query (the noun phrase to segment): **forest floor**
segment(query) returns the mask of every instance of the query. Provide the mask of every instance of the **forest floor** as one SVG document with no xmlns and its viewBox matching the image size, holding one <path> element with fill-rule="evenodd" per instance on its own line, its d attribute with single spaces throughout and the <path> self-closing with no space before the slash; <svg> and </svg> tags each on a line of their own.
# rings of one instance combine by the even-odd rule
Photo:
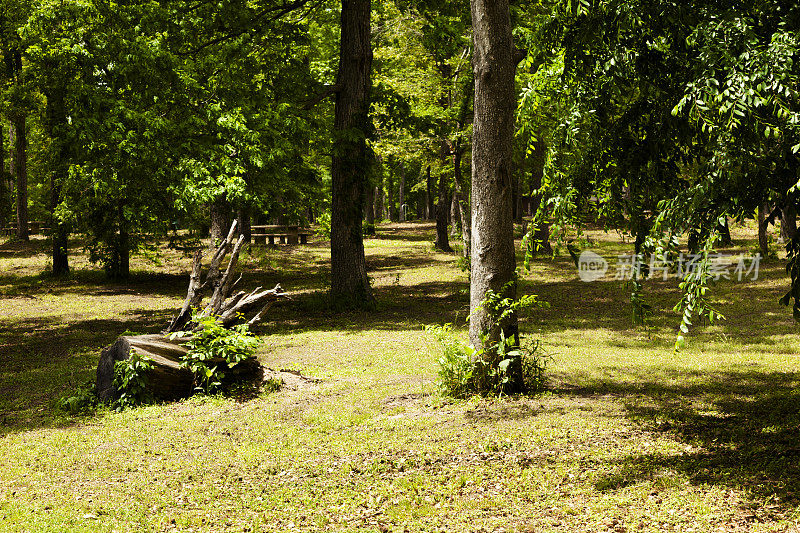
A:
<svg viewBox="0 0 800 533">
<path fill-rule="evenodd" d="M 631 325 L 629 295 L 622 281 L 581 282 L 568 255 L 534 261 L 521 288 L 551 303 L 524 320 L 522 331 L 539 338 L 550 360 L 547 393 L 531 397 L 454 401 L 441 397 L 436 389 L 437 347 L 424 325 L 452 323 L 464 339 L 469 285 L 456 256 L 434 252 L 432 224 L 379 225 L 377 237 L 365 241 L 368 264 L 378 302 L 377 311 L 333 314 L 325 306 L 329 251 L 325 243 L 273 249 L 255 248 L 242 258 L 245 287 L 282 285 L 294 298 L 276 307 L 257 332 L 265 339 L 258 356 L 268 368 L 297 370 L 322 381 L 309 386 L 263 393 L 253 398 L 203 397 L 114 413 L 106 409 L 75 417 L 59 409 L 59 400 L 93 377 L 100 349 L 125 331 L 157 332 L 180 305 L 186 290 L 190 258 L 170 250 L 135 260 L 133 279 L 123 284 L 109 283 L 87 261 L 78 241 L 71 250 L 74 273 L 67 281 L 47 277 L 47 242 L 0 244 L 0 531 L 157 531 L 397 531 L 578 532 L 601 531 L 797 531 L 800 518 L 800 341 L 789 309 L 777 305 L 788 284 L 782 260 L 762 261 L 758 280 L 721 280 L 711 297 L 728 320 L 694 328 L 683 351 L 672 352 L 680 316 L 671 309 L 680 297 L 675 280 L 645 282 L 645 296 L 655 311 L 647 329 Z M 588 247 L 610 260 L 632 251 L 619 234 L 592 231 Z M 751 228 L 734 228 L 734 246 L 720 250 L 724 254 L 750 253 L 756 245 Z"/>
</svg>

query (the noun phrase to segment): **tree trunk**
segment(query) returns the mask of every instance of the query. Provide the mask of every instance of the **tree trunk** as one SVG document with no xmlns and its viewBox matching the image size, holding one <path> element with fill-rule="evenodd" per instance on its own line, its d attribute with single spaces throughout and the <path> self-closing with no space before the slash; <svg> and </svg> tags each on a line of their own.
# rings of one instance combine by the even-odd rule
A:
<svg viewBox="0 0 800 533">
<path fill-rule="evenodd" d="M 769 254 L 769 249 L 767 233 L 767 226 L 766 219 L 769 212 L 768 204 L 762 204 L 758 206 L 758 233 L 759 249 L 762 257 L 766 258 Z"/>
<path fill-rule="evenodd" d="M 6 172 L 5 136 L 3 133 L 3 128 L 0 124 L 0 226 L 5 227 L 8 221 L 8 217 L 11 210 L 11 192 L 12 188 L 8 182 L 9 176 Z"/>
<path fill-rule="evenodd" d="M 450 236 L 455 238 L 459 235 L 460 221 L 458 203 L 458 196 L 455 187 L 452 191 L 449 204 L 450 204 L 450 217 L 451 223 Z"/>
<path fill-rule="evenodd" d="M 16 182 L 16 198 L 17 238 L 22 241 L 29 241 L 28 216 L 28 187 L 27 164 L 27 142 L 26 119 L 25 115 L 16 115 L 14 119 L 15 142 L 14 147 L 14 166 Z"/>
<path fill-rule="evenodd" d="M 733 243 L 730 231 L 729 223 L 726 216 L 724 224 L 718 224 L 718 230 L 720 234 L 721 238 L 720 242 L 721 246 L 731 246 Z"/>
<path fill-rule="evenodd" d="M 366 188 L 365 209 L 365 219 L 367 224 L 374 226 L 375 222 L 375 192 L 376 188 L 368 184 L 367 184 Z"/>
<path fill-rule="evenodd" d="M 472 225 L 470 342 L 477 348 L 488 348 L 499 340 L 501 327 L 507 337 L 517 336 L 517 319 L 515 315 L 497 325 L 481 305 L 489 289 L 512 299 L 517 295 L 514 280 L 516 266 L 513 234 L 511 176 L 513 151 L 514 115 L 516 96 L 514 83 L 516 66 L 513 56 L 513 45 L 508 0 L 471 0 L 474 50 L 473 64 L 475 83 L 472 164 Z M 522 387 L 522 383 L 511 383 L 511 389 Z M 521 382 L 521 373 L 512 377 Z"/>
<path fill-rule="evenodd" d="M 334 128 L 335 132 L 332 162 L 331 278 L 331 295 L 336 302 L 363 307 L 373 307 L 374 300 L 367 275 L 362 228 L 364 196 L 369 164 L 366 143 L 367 133 L 369 129 L 369 92 L 371 85 L 371 71 L 372 59 L 370 22 L 371 10 L 371 0 L 342 0 L 340 54 L 337 84 L 340 88 L 336 95 Z"/>
<path fill-rule="evenodd" d="M 395 205 L 393 192 L 394 188 L 394 180 L 391 171 L 386 175 L 386 188 L 387 202 L 386 200 L 387 218 L 392 222 L 397 222 L 397 213 Z"/>
<path fill-rule="evenodd" d="M 787 242 L 794 238 L 797 230 L 796 211 L 793 201 L 788 200 L 781 210 L 781 236 L 784 241 Z"/>
<path fill-rule="evenodd" d="M 238 209 L 237 216 L 237 224 L 240 229 L 240 233 L 244 236 L 244 242 L 248 243 L 252 242 L 250 207 L 243 206 Z M 312 214 L 309 210 L 310 218 L 314 218 Z"/>
<path fill-rule="evenodd" d="M 58 276 L 63 276 L 69 273 L 68 246 L 69 228 L 56 214 L 56 210 L 61 200 L 62 184 L 67 180 L 69 164 L 66 139 L 57 136 L 57 132 L 67 124 L 67 117 L 64 102 L 65 89 L 61 85 L 56 84 L 45 88 L 45 93 L 47 100 L 45 126 L 48 136 L 51 140 L 50 199 L 50 225 L 52 233 L 52 255 L 53 275 Z M 56 66 L 51 64 L 50 68 L 55 72 Z"/>
<path fill-rule="evenodd" d="M 210 211 L 210 236 L 211 242 L 210 246 L 213 247 L 222 239 L 224 239 L 231 224 L 231 208 L 228 202 L 224 197 L 220 196 L 211 203 L 209 207 Z"/>
<path fill-rule="evenodd" d="M 407 218 L 407 208 L 405 196 L 406 172 L 405 168 L 402 162 L 399 164 L 400 176 L 398 197 L 399 199 L 399 222 L 405 222 Z"/>
<path fill-rule="evenodd" d="M 431 167 L 432 166 L 428 165 L 426 171 L 426 219 L 430 220 L 434 218 L 435 211 L 434 196 L 433 190 L 434 188 L 434 184 L 433 179 L 431 173 Z"/>
<path fill-rule="evenodd" d="M 448 190 L 446 178 L 446 175 L 443 171 L 440 175 L 438 187 L 438 201 L 436 207 L 436 239 L 434 244 L 436 249 L 449 253 L 453 251 L 449 244 L 447 221 L 448 212 L 450 206 Z"/>
<path fill-rule="evenodd" d="M 381 222 L 384 218 L 384 203 L 383 192 L 381 187 L 376 186 L 374 189 L 375 200 L 374 211 L 374 215 L 376 222 Z M 382 185 L 382 179 L 381 182 Z"/>
<path fill-rule="evenodd" d="M 545 159 L 546 153 L 546 145 L 544 141 L 539 140 L 534 143 L 534 149 L 531 179 L 531 195 L 528 214 L 536 216 L 540 210 L 542 195 L 537 190 L 541 188 L 544 174 Z M 533 255 L 539 253 L 552 254 L 552 248 L 549 242 L 550 236 L 550 226 L 548 222 L 546 213 L 543 213 L 539 220 L 534 232 L 533 241 Z"/>
</svg>

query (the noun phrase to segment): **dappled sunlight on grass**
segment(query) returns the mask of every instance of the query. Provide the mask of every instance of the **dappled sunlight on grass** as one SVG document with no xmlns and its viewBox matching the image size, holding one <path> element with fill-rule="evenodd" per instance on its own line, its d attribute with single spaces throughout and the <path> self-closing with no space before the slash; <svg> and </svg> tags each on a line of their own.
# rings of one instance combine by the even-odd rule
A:
<svg viewBox="0 0 800 533">
<path fill-rule="evenodd" d="M 329 248 L 319 241 L 308 246 L 252 247 L 242 254 L 242 289 L 281 284 L 294 298 L 275 306 L 256 332 L 265 339 L 257 356 L 270 368 L 295 370 L 322 380 L 307 387 L 262 394 L 248 400 L 207 396 L 115 413 L 103 410 L 75 417 L 57 409 L 57 399 L 92 377 L 100 349 L 124 331 L 157 332 L 184 298 L 190 260 L 182 253 L 164 250 L 161 265 L 136 258 L 134 278 L 124 285 L 106 282 L 74 245 L 74 274 L 64 281 L 45 276 L 47 245 L 0 245 L 0 451 L 6 458 L 0 471 L 0 517 L 6 531 L 343 531 L 761 531 L 788 530 L 798 517 L 799 342 L 790 311 L 776 304 L 788 284 L 780 261 L 764 263 L 759 281 L 719 283 L 712 297 L 728 320 L 692 329 L 685 350 L 672 351 L 679 318 L 671 309 L 680 296 L 673 281 L 646 282 L 644 295 L 656 312 L 646 328 L 631 325 L 628 293 L 620 281 L 581 283 L 569 255 L 536 259 L 520 287 L 550 303 L 550 308 L 533 310 L 523 321 L 522 330 L 541 339 L 543 351 L 551 356 L 547 393 L 533 397 L 453 401 L 438 395 L 435 382 L 438 352 L 424 325 L 454 323 L 455 334 L 466 342 L 467 274 L 459 269 L 458 255 L 435 252 L 432 223 L 379 225 L 376 237 L 365 240 L 367 261 L 378 303 L 376 311 L 335 313 L 328 308 Z M 599 230 L 587 233 L 590 247 L 608 257 L 631 252 L 632 242 Z M 737 250 L 753 248 L 752 229 L 732 228 Z"/>
</svg>

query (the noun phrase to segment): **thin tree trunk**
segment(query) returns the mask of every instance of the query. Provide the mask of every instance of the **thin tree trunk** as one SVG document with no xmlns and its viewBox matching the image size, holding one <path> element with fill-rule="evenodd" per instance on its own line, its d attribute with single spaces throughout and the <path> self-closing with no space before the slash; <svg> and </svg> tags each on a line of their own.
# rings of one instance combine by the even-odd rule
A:
<svg viewBox="0 0 800 533">
<path fill-rule="evenodd" d="M 434 195 L 433 191 L 434 187 L 433 179 L 431 173 L 431 167 L 432 166 L 428 165 L 426 171 L 426 219 L 429 220 L 433 219 L 435 212 Z"/>
<path fill-rule="evenodd" d="M 453 188 L 450 199 L 450 218 L 451 222 L 450 237 L 457 237 L 459 233 L 460 221 L 458 203 L 458 196 L 455 188 Z"/>
<path fill-rule="evenodd" d="M 472 164 L 472 225 L 470 342 L 477 348 L 488 348 L 500 340 L 501 327 L 507 337 L 518 335 L 516 315 L 497 325 L 481 305 L 490 290 L 511 298 L 516 297 L 515 270 L 516 265 L 513 234 L 511 176 L 513 151 L 514 115 L 516 96 L 514 83 L 516 66 L 513 55 L 509 0 L 471 0 L 474 52 L 473 64 L 475 83 Z M 512 383 L 513 389 L 522 383 Z"/>
<path fill-rule="evenodd" d="M 443 171 L 440 175 L 438 187 L 438 201 L 436 207 L 436 239 L 434 244 L 436 249 L 449 253 L 453 251 L 449 244 L 447 221 L 447 217 L 450 206 L 446 175 Z"/>
<path fill-rule="evenodd" d="M 340 88 L 336 95 L 334 128 L 335 132 L 332 166 L 331 276 L 331 295 L 336 302 L 364 307 L 374 306 L 374 300 L 367 275 L 362 229 L 363 210 L 367 172 L 369 164 L 366 146 L 366 139 L 369 128 L 369 96 L 372 60 L 370 19 L 371 13 L 371 0 L 342 0 L 341 23 L 340 56 L 337 84 Z"/>
<path fill-rule="evenodd" d="M 375 222 L 375 187 L 368 184 L 366 187 L 365 212 L 366 224 L 374 226 Z"/>
<path fill-rule="evenodd" d="M 384 217 L 384 200 L 382 188 L 383 187 L 376 186 L 374 189 L 375 202 L 374 209 L 374 217 L 377 222 L 383 221 Z M 381 180 L 381 186 L 382 186 L 382 178 Z"/>
<path fill-rule="evenodd" d="M 14 153 L 16 179 L 17 199 L 16 205 L 17 225 L 17 238 L 22 241 L 29 241 L 28 216 L 28 187 L 27 164 L 27 143 L 26 120 L 25 115 L 17 115 L 14 119 L 15 140 Z"/>
<path fill-rule="evenodd" d="M 534 143 L 533 166 L 532 164 L 531 185 L 532 190 L 530 200 L 528 206 L 528 214 L 535 216 L 538 212 L 540 208 L 542 196 L 537 190 L 541 188 L 544 174 L 546 145 L 544 141 L 540 140 Z M 539 253 L 552 254 L 552 248 L 549 242 L 550 236 L 550 226 L 546 219 L 546 214 L 538 222 L 534 235 L 533 255 Z"/>
<path fill-rule="evenodd" d="M 766 220 L 769 209 L 767 204 L 762 204 L 758 206 L 758 233 L 759 249 L 761 254 L 764 258 L 768 257 L 769 251 Z"/>
<path fill-rule="evenodd" d="M 5 227 L 10 210 L 10 191 L 8 185 L 8 178 L 6 172 L 6 162 L 5 145 L 5 137 L 2 130 L 3 130 L 2 125 L 0 125 L 0 226 Z"/>
<path fill-rule="evenodd" d="M 399 218 L 400 222 L 405 222 L 407 217 L 407 210 L 405 194 L 406 175 L 406 171 L 404 166 L 402 162 L 399 165 L 400 174 L 399 189 Z"/>
<path fill-rule="evenodd" d="M 393 191 L 394 187 L 394 180 L 391 171 L 386 175 L 386 186 L 387 202 L 386 200 L 387 218 L 392 222 L 397 222 L 397 212 L 395 207 Z"/>
<path fill-rule="evenodd" d="M 124 213 L 124 205 L 121 201 L 118 207 L 119 227 L 119 244 L 118 248 L 119 256 L 119 271 L 115 277 L 118 279 L 127 279 L 130 275 L 130 236 L 127 222 Z"/>
</svg>

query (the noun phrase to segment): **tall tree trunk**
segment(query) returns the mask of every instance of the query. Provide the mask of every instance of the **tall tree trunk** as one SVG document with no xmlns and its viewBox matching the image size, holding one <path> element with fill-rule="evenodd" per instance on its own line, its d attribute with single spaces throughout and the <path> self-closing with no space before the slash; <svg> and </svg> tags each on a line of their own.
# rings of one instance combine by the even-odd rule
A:
<svg viewBox="0 0 800 533">
<path fill-rule="evenodd" d="M 434 196 L 434 192 L 433 190 L 435 185 L 431 173 L 431 167 L 432 166 L 428 165 L 426 171 L 426 219 L 430 220 L 434 218 L 435 211 Z"/>
<path fill-rule="evenodd" d="M 332 163 L 331 279 L 331 295 L 336 302 L 364 307 L 373 307 L 374 300 L 367 275 L 362 228 L 363 208 L 367 172 L 369 164 L 366 146 L 366 139 L 369 128 L 369 92 L 371 85 L 371 70 L 372 60 L 370 20 L 371 10 L 371 0 L 342 0 L 341 23 L 340 56 L 337 84 L 339 88 L 336 98 L 334 127 L 335 133 Z"/>
<path fill-rule="evenodd" d="M 797 230 L 797 215 L 793 200 L 787 200 L 781 210 L 781 235 L 783 240 L 787 242 L 794 238 Z"/>
<path fill-rule="evenodd" d="M 371 185 L 367 184 L 366 188 L 365 209 L 365 219 L 367 224 L 374 226 L 375 222 L 375 195 L 376 188 Z"/>
<path fill-rule="evenodd" d="M 450 218 L 451 222 L 450 237 L 457 237 L 459 233 L 460 223 L 459 211 L 458 204 L 458 196 L 455 188 L 453 188 L 450 199 Z"/>
<path fill-rule="evenodd" d="M 760 204 L 758 207 L 758 233 L 759 249 L 762 257 L 766 258 L 769 254 L 766 219 L 769 212 L 768 204 Z"/>
<path fill-rule="evenodd" d="M 22 241 L 29 241 L 28 216 L 28 187 L 27 164 L 27 142 L 26 119 L 25 115 L 16 115 L 14 118 L 15 142 L 14 149 L 14 168 L 15 172 L 17 197 L 16 200 L 17 238 Z"/>
<path fill-rule="evenodd" d="M 394 180 L 391 171 L 387 174 L 385 182 L 386 184 L 386 192 L 387 202 L 386 200 L 387 218 L 392 222 L 397 222 L 397 213 L 395 205 L 393 192 L 394 188 Z"/>
<path fill-rule="evenodd" d="M 513 151 L 514 111 L 516 102 L 514 49 L 511 30 L 509 0 L 471 0 L 474 53 L 473 66 L 475 81 L 472 165 L 472 225 L 470 342 L 477 348 L 488 348 L 499 340 L 501 327 L 507 337 L 518 335 L 516 315 L 498 325 L 481 306 L 489 289 L 510 298 L 516 297 L 515 270 L 516 266 L 513 234 L 511 176 Z M 512 383 L 511 388 L 521 387 L 523 383 Z M 521 374 L 513 377 L 520 381 Z"/>
<path fill-rule="evenodd" d="M 405 195 L 406 173 L 405 167 L 402 162 L 399 165 L 400 174 L 399 189 L 398 193 L 399 201 L 399 218 L 400 222 L 405 222 L 407 217 L 407 208 Z"/>
<path fill-rule="evenodd" d="M 221 196 L 214 200 L 209 206 L 210 214 L 210 237 L 211 241 L 210 246 L 215 247 L 217 243 L 226 237 L 231 224 L 231 207 L 226 198 Z"/>
<path fill-rule="evenodd" d="M 534 152 L 532 160 L 531 187 L 532 191 L 530 201 L 528 205 L 529 209 L 528 214 L 533 216 L 537 215 L 541 205 L 542 195 L 537 190 L 541 188 L 543 179 L 546 153 L 546 144 L 543 140 L 539 140 L 534 143 Z M 538 223 L 534 233 L 533 254 L 541 253 L 552 254 L 552 248 L 549 242 L 550 236 L 550 226 L 546 219 L 546 214 Z"/>
<path fill-rule="evenodd" d="M 436 231 L 435 248 L 441 251 L 449 253 L 453 251 L 449 244 L 448 229 L 448 224 L 447 219 L 450 206 L 446 175 L 443 171 L 440 175 L 438 187 L 438 201 L 436 205 Z"/>
<path fill-rule="evenodd" d="M 0 226 L 5 227 L 7 223 L 11 205 L 10 196 L 10 189 L 8 185 L 8 177 L 6 173 L 6 162 L 5 145 L 5 138 L 1 124 L 0 126 Z"/>
<path fill-rule="evenodd" d="M 382 187 L 382 178 L 381 181 L 381 186 L 374 187 L 375 204 L 374 207 L 374 215 L 376 222 L 380 222 L 385 218 L 384 213 L 384 197 Z"/>
<path fill-rule="evenodd" d="M 130 237 L 128 225 L 124 212 L 124 202 L 120 202 L 118 207 L 119 239 L 118 246 L 119 262 L 118 271 L 114 277 L 117 279 L 127 279 L 130 275 Z"/>
<path fill-rule="evenodd" d="M 67 180 L 69 164 L 68 155 L 68 146 L 64 138 L 58 136 L 58 131 L 67 124 L 67 117 L 64 99 L 66 90 L 58 82 L 50 86 L 46 86 L 44 91 L 47 99 L 45 126 L 48 136 L 51 140 L 50 173 L 50 225 L 52 233 L 52 267 L 54 276 L 63 276 L 69 274 L 68 248 L 69 228 L 55 213 L 61 201 L 61 194 L 63 183 Z M 57 65 L 50 65 L 50 72 L 57 72 Z"/>
</svg>

